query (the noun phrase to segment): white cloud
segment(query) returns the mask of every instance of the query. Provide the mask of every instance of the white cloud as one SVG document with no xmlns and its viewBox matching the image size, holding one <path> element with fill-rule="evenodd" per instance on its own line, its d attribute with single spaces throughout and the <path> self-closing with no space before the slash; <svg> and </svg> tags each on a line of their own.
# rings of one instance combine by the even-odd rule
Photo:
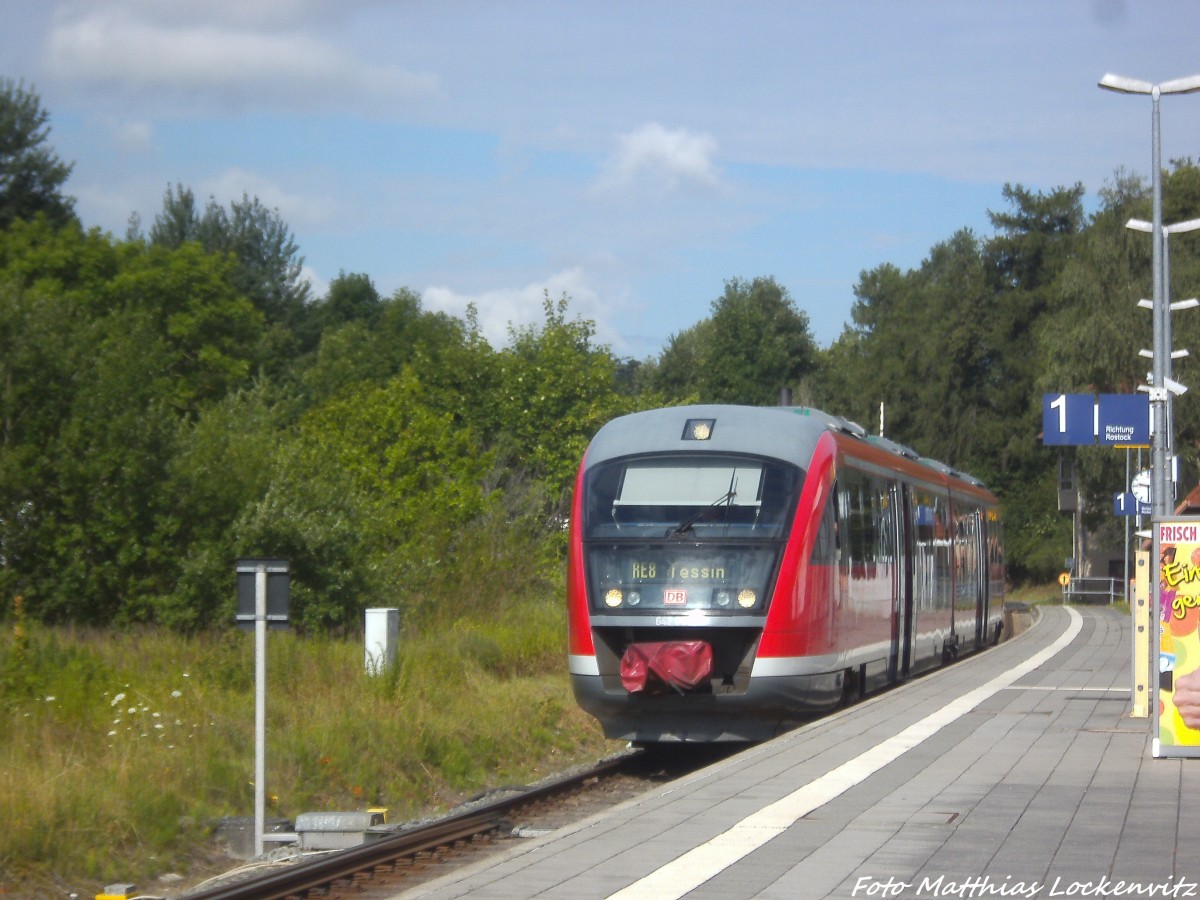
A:
<svg viewBox="0 0 1200 900">
<path fill-rule="evenodd" d="M 613 344 L 616 334 L 607 321 L 601 320 L 601 313 L 613 313 L 617 310 L 603 308 L 598 294 L 581 268 L 576 267 L 556 273 L 543 280 L 515 288 L 499 288 L 473 293 L 462 293 L 446 286 L 429 286 L 421 294 L 424 307 L 432 312 L 442 312 L 461 318 L 465 316 L 468 305 L 473 303 L 476 307 L 480 331 L 494 348 L 508 344 L 510 324 L 518 329 L 528 325 L 541 326 L 544 322 L 544 302 L 547 296 L 555 303 L 564 293 L 569 297 L 568 319 L 580 317 L 596 322 L 596 341 L 602 344 Z"/>
<path fill-rule="evenodd" d="M 619 137 L 617 150 L 607 168 L 607 176 L 603 181 L 606 186 L 624 185 L 646 177 L 662 182 L 665 187 L 673 189 L 682 182 L 690 182 L 713 186 L 718 183 L 718 171 L 713 161 L 717 148 L 716 140 L 710 135 L 691 132 L 683 128 L 672 130 L 654 122 L 643 125 L 634 131 Z"/>
<path fill-rule="evenodd" d="M 266 176 L 239 168 L 229 168 L 215 177 L 200 182 L 194 189 L 201 207 L 212 196 L 222 205 L 241 200 L 244 194 L 252 198 L 257 197 L 266 208 L 277 210 L 288 225 L 294 229 L 298 226 L 316 226 L 328 223 L 335 214 L 335 203 L 327 198 L 290 192 Z"/>
<path fill-rule="evenodd" d="M 278 25 L 343 17 L 354 12 L 359 7 L 370 4 L 371 0 L 341 0 L 337 3 L 331 3 L 327 0 L 189 0 L 185 3 L 165 3 L 161 0 L 107 0 L 108 8 L 120 7 L 137 10 L 138 16 L 162 22 L 170 21 L 191 24 L 207 21 L 216 21 L 251 26 Z M 94 8 L 106 5 L 106 0 L 86 0 L 81 4 Z"/>
<path fill-rule="evenodd" d="M 136 205 L 130 198 L 137 190 L 126 183 L 116 183 L 109 185 L 94 182 L 78 186 L 69 192 L 76 198 L 76 208 L 82 220 L 89 224 L 96 224 L 122 238 Z M 154 217 L 152 213 L 148 218 L 143 215 L 140 219 L 143 230 Z"/>
<path fill-rule="evenodd" d="M 57 21 L 48 38 L 47 63 L 56 76 L 140 91 L 168 90 L 190 97 L 216 96 L 226 102 L 245 106 L 284 101 L 303 107 L 324 103 L 350 104 L 374 113 L 392 103 L 404 102 L 436 93 L 438 86 L 435 76 L 408 72 L 396 65 L 372 65 L 322 39 L 297 32 L 270 32 L 201 24 L 185 26 L 139 20 L 121 9 L 102 9 L 74 19 Z"/>
<path fill-rule="evenodd" d="M 310 288 L 310 297 L 315 300 L 327 296 L 329 289 L 329 282 L 321 276 L 318 272 L 308 265 L 302 265 L 300 274 L 301 280 L 308 281 Z"/>
<path fill-rule="evenodd" d="M 152 125 L 143 121 L 132 121 L 112 125 L 113 138 L 116 146 L 126 153 L 143 153 L 151 149 L 153 145 L 154 129 Z"/>
</svg>

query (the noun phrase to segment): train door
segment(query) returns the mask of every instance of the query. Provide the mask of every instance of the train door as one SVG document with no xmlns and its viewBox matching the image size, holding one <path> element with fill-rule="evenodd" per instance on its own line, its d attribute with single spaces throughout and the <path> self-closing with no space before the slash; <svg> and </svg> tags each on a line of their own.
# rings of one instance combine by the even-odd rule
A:
<svg viewBox="0 0 1200 900">
<path fill-rule="evenodd" d="M 896 544 L 899 556 L 896 576 L 898 580 L 895 596 L 896 609 L 894 618 L 895 630 L 892 655 L 894 663 L 891 673 L 892 680 L 908 678 L 912 663 L 911 652 L 913 628 L 913 540 L 911 524 L 911 494 L 905 484 L 894 484 L 892 489 L 897 531 Z"/>
<path fill-rule="evenodd" d="M 989 601 L 989 578 L 988 551 L 982 510 L 975 509 L 972 516 L 974 523 L 974 554 L 976 561 L 976 572 L 975 572 L 977 600 L 975 646 L 978 650 L 987 646 Z"/>
<path fill-rule="evenodd" d="M 952 649 L 954 615 L 952 540 L 952 525 L 947 495 L 924 485 L 910 485 L 909 526 L 911 530 L 912 610 L 911 671 L 922 670 L 943 660 Z"/>
<path fill-rule="evenodd" d="M 965 647 L 976 649 L 983 646 L 987 617 L 987 577 L 986 552 L 981 509 L 963 505 L 954 511 L 954 531 L 953 564 L 955 604 L 955 633 L 957 640 L 964 642 Z M 966 621 L 969 616 L 973 621 Z"/>
<path fill-rule="evenodd" d="M 985 627 L 985 644 L 993 643 L 998 640 L 1002 626 L 1005 591 L 1005 566 L 1003 548 L 1003 524 L 999 511 L 995 508 L 987 510 L 984 519 L 987 577 L 988 617 Z"/>
</svg>

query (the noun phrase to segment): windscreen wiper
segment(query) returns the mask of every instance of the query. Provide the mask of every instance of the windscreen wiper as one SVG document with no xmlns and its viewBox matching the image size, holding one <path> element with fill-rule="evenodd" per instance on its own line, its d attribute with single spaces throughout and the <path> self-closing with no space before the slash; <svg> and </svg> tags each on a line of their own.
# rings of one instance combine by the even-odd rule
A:
<svg viewBox="0 0 1200 900">
<path fill-rule="evenodd" d="M 707 506 L 700 509 L 667 532 L 667 537 L 677 537 L 682 536 L 691 531 L 695 525 L 708 515 L 717 507 L 724 504 L 728 507 L 736 496 L 736 490 L 731 478 L 731 487 L 727 492 Z"/>
</svg>

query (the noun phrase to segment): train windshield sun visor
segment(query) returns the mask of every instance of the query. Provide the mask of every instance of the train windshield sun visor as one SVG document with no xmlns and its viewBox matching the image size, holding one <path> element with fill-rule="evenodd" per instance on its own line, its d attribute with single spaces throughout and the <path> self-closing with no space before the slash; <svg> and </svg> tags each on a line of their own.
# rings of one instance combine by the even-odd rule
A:
<svg viewBox="0 0 1200 900">
<path fill-rule="evenodd" d="M 683 463 L 676 461 L 647 461 L 627 465 L 613 505 L 696 507 L 709 508 L 724 505 L 760 507 L 762 500 L 763 465 L 743 461 L 712 464 Z"/>
</svg>

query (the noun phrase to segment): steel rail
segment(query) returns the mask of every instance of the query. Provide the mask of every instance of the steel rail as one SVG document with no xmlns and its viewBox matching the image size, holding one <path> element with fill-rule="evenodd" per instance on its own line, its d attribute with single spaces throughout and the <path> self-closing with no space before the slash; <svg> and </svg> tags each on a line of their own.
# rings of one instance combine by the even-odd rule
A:
<svg viewBox="0 0 1200 900">
<path fill-rule="evenodd" d="M 637 755 L 627 754 L 607 760 L 584 772 L 563 777 L 478 807 L 442 818 L 429 824 L 296 864 L 280 871 L 186 894 L 186 900 L 282 900 L 346 881 L 377 868 L 497 831 L 514 810 L 570 792 L 592 779 L 615 772 Z"/>
</svg>

